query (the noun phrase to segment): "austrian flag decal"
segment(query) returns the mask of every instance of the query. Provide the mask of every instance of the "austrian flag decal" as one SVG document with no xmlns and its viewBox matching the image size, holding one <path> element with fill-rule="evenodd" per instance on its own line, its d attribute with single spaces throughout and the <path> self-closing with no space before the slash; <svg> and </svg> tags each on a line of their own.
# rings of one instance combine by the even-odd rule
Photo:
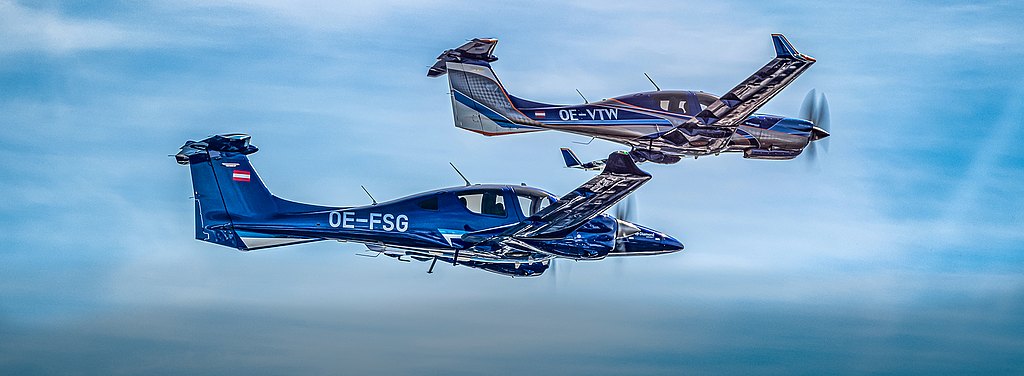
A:
<svg viewBox="0 0 1024 376">
<path fill-rule="evenodd" d="M 246 182 L 250 182 L 250 173 L 249 171 L 241 170 L 233 170 L 232 173 L 232 179 L 235 181 Z"/>
<path fill-rule="evenodd" d="M 534 114 L 534 116 L 540 118 L 544 118 L 546 114 L 545 111 L 535 111 Z"/>
</svg>

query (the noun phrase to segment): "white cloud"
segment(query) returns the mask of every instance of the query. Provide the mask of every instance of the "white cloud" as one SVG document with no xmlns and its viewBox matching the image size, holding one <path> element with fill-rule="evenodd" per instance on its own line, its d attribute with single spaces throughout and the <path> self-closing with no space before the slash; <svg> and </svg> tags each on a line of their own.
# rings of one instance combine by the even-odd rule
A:
<svg viewBox="0 0 1024 376">
<path fill-rule="evenodd" d="M 0 0 L 0 36 L 4 41 L 0 46 L 0 53 L 39 51 L 55 54 L 66 54 L 80 51 L 129 48 L 149 44 L 160 39 L 156 35 L 139 30 L 134 30 L 111 22 L 96 20 L 79 20 L 62 15 L 55 11 L 49 11 L 30 8 L 9 0 Z"/>
<path fill-rule="evenodd" d="M 408 0 L 361 1 L 339 3 L 335 1 L 316 0 L 277 1 L 271 0 L 215 0 L 194 2 L 192 6 L 200 8 L 225 7 L 254 10 L 274 18 L 278 18 L 301 27 L 324 30 L 347 30 L 370 27 L 382 24 L 391 16 L 397 14 L 419 12 L 429 8 L 442 9 L 449 6 L 446 1 Z"/>
</svg>

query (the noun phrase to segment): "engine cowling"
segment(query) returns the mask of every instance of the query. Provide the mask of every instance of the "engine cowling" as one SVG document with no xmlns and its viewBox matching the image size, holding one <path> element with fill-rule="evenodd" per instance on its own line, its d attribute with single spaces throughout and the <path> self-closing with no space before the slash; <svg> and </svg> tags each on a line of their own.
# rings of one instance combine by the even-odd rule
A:
<svg viewBox="0 0 1024 376">
<path fill-rule="evenodd" d="M 526 242 L 542 248 L 546 251 L 564 257 L 579 259 L 598 259 L 603 258 L 615 248 L 619 222 L 614 218 L 606 214 L 602 214 L 592 219 L 571 233 L 557 240 L 546 239 L 542 240 L 523 240 Z"/>
</svg>

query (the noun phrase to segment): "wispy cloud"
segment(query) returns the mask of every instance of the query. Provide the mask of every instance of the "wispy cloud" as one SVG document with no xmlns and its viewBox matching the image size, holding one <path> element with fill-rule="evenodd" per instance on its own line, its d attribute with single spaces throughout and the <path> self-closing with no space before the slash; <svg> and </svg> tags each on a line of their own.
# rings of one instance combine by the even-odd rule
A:
<svg viewBox="0 0 1024 376">
<path fill-rule="evenodd" d="M 0 5 L 0 36 L 4 41 L 0 46 L 0 53 L 7 53 L 36 51 L 59 55 L 83 51 L 133 48 L 164 40 L 161 36 L 104 20 L 78 19 L 62 14 L 56 10 L 26 7 L 12 0 L 1 0 Z"/>
<path fill-rule="evenodd" d="M 347 2 L 343 4 L 334 1 L 318 0 L 302 0 L 285 2 L 269 0 L 217 0 L 211 1 L 186 2 L 191 6 L 200 9 L 222 7 L 253 11 L 271 19 L 275 19 L 296 27 L 320 30 L 337 31 L 376 28 L 391 21 L 393 17 L 400 15 L 409 15 L 433 10 L 438 12 L 458 6 L 447 1 L 403 0 L 393 0 L 362 2 Z M 172 6 L 182 6 L 181 2 Z"/>
</svg>

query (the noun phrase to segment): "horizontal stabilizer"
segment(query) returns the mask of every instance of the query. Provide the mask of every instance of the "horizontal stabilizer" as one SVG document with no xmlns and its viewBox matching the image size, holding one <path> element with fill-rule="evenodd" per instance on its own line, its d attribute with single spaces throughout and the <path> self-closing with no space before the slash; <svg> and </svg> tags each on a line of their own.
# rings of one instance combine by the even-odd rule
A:
<svg viewBox="0 0 1024 376">
<path fill-rule="evenodd" d="M 498 39 L 488 38 L 474 38 L 474 39 L 457 48 L 446 50 L 439 55 L 436 61 L 427 72 L 428 77 L 438 77 L 447 74 L 447 63 L 451 62 L 456 63 L 467 63 L 476 65 L 489 66 L 489 63 L 498 60 L 492 54 Z"/>
</svg>

